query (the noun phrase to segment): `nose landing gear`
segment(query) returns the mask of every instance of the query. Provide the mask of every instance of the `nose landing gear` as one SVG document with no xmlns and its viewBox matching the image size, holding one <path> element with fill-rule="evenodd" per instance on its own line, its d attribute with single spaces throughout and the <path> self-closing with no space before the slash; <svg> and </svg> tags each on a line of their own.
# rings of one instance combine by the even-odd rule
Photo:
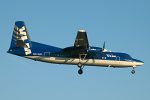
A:
<svg viewBox="0 0 150 100">
<path fill-rule="evenodd" d="M 135 72 L 135 70 L 132 70 L 131 73 L 134 74 Z"/>
<path fill-rule="evenodd" d="M 135 74 L 135 70 L 134 70 L 136 67 L 137 66 L 133 66 L 133 70 L 131 72 L 133 74 Z"/>
</svg>

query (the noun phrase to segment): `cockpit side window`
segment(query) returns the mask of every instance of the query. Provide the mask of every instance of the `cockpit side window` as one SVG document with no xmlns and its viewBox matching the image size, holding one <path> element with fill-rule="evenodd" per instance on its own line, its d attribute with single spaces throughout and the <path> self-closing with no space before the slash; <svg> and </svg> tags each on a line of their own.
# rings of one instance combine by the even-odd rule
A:
<svg viewBox="0 0 150 100">
<path fill-rule="evenodd" d="M 128 55 L 125 55 L 126 58 L 132 58 Z"/>
</svg>

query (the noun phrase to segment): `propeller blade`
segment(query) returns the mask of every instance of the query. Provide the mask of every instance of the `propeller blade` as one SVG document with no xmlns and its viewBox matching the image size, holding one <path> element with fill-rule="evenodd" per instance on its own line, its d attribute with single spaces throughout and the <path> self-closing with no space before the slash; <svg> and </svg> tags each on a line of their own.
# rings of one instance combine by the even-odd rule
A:
<svg viewBox="0 0 150 100">
<path fill-rule="evenodd" d="M 104 42 L 102 51 L 106 50 L 105 49 L 105 40 Z"/>
</svg>

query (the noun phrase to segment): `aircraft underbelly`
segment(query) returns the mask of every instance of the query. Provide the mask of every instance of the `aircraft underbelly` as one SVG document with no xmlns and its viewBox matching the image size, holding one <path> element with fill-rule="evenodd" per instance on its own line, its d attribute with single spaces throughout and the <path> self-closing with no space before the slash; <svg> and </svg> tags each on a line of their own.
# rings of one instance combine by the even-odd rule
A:
<svg viewBox="0 0 150 100">
<path fill-rule="evenodd" d="M 25 56 L 25 58 L 27 58 L 39 61 L 51 63 L 64 64 L 68 64 L 77 65 L 79 62 L 83 64 L 84 65 L 101 66 L 116 67 L 128 67 L 133 66 L 133 63 L 131 62 L 120 61 L 114 60 L 108 60 L 94 59 L 86 59 L 82 60 L 84 59 L 79 60 L 78 58 L 72 58 L 58 57 L 52 57 L 38 56 Z"/>
<path fill-rule="evenodd" d="M 76 58 L 72 58 L 58 57 L 50 57 L 36 56 L 25 56 L 25 58 L 33 59 L 34 60 L 46 62 L 51 63 L 66 64 L 71 64 L 76 65 L 80 62 L 84 65 L 96 65 L 94 66 L 99 65 L 100 65 L 101 62 L 102 65 L 105 64 L 104 60 L 99 62 L 99 60 L 91 59 L 80 60 Z"/>
<path fill-rule="evenodd" d="M 120 61 L 120 65 L 123 67 L 133 67 L 134 63 L 133 65 L 133 62 L 129 61 Z"/>
</svg>

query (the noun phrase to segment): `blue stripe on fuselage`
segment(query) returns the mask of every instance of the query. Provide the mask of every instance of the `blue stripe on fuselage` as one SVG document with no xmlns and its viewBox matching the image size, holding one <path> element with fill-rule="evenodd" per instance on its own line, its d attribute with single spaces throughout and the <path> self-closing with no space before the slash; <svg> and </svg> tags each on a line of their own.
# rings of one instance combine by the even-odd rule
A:
<svg viewBox="0 0 150 100">
<path fill-rule="evenodd" d="M 128 61 L 132 60 L 131 56 L 125 53 L 111 52 L 104 52 L 104 55 L 102 51 L 101 53 L 102 48 L 96 47 L 90 47 L 89 52 L 90 54 L 93 53 L 93 57 L 90 58 L 93 59 L 98 59 L 113 60 Z M 32 54 L 31 54 L 28 56 L 32 55 L 37 56 L 35 55 L 40 56 L 45 56 L 44 53 L 49 52 L 51 53 L 49 54 L 54 54 L 52 53 L 58 54 L 56 53 L 60 54 L 62 52 L 63 54 L 62 48 L 60 48 L 56 47 L 43 44 L 31 41 L 33 42 L 31 42 L 32 44 L 32 49 L 31 47 Z M 57 57 L 59 57 L 58 55 Z"/>
</svg>

